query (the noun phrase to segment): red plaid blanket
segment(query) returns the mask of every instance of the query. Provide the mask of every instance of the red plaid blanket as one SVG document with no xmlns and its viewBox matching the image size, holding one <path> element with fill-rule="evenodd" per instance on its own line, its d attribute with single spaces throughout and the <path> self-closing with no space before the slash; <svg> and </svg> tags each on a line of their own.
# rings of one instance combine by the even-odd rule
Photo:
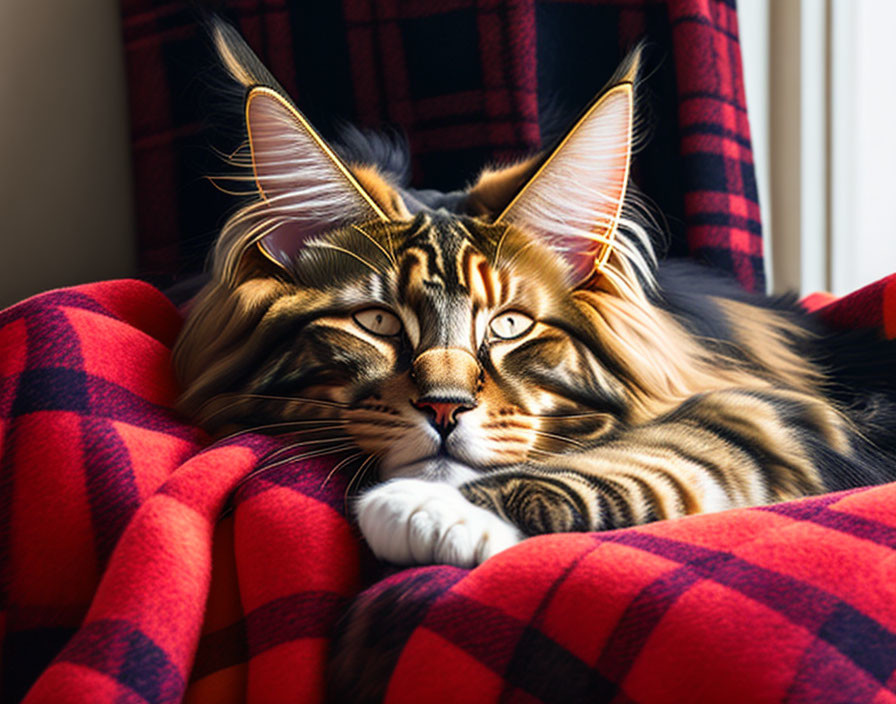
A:
<svg viewBox="0 0 896 704">
<path fill-rule="evenodd" d="M 335 696 L 368 678 L 383 680 L 377 695 L 389 702 L 492 701 L 537 702 L 896 702 L 896 484 L 862 489 L 763 508 L 733 511 L 600 534 L 571 534 L 533 538 L 472 570 L 433 566 L 383 574 L 344 515 L 344 477 L 326 478 L 331 465 L 325 460 L 283 466 L 240 482 L 280 445 L 274 439 L 248 434 L 213 443 L 170 410 L 175 394 L 168 351 L 182 320 L 161 293 L 141 282 L 119 281 L 50 292 L 0 313 L 0 522 L 3 656 L 2 701 L 166 704 L 170 702 L 321 702 L 329 648 L 336 632 L 353 629 L 359 645 Z M 896 329 L 896 276 L 823 308 L 835 317 Z"/>
</svg>

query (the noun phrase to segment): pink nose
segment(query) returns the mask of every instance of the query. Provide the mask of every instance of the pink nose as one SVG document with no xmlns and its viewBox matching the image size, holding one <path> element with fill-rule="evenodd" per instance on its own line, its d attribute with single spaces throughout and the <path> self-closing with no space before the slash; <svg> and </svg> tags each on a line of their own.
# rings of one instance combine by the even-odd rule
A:
<svg viewBox="0 0 896 704">
<path fill-rule="evenodd" d="M 470 410 L 475 406 L 468 403 L 453 401 L 439 401 L 423 399 L 413 402 L 413 406 L 428 416 L 431 423 L 444 439 L 453 430 L 457 423 L 456 416 L 463 412 Z"/>
</svg>

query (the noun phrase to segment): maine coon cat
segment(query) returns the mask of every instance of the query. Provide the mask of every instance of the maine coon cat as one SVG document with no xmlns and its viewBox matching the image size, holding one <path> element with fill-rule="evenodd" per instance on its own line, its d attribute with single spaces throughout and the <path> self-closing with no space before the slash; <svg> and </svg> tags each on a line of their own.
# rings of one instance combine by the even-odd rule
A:
<svg viewBox="0 0 896 704">
<path fill-rule="evenodd" d="M 353 504 L 361 531 L 377 556 L 395 562 L 473 565 L 533 534 L 608 529 L 698 513 L 772 502 L 896 478 L 896 381 L 893 347 L 869 334 L 841 335 L 826 332 L 790 301 L 753 298 L 693 264 L 656 263 L 649 224 L 628 189 L 639 56 L 634 53 L 556 147 L 514 166 L 487 171 L 462 194 L 437 194 L 404 188 L 375 163 L 345 159 L 321 139 L 231 28 L 216 28 L 217 48 L 230 73 L 245 89 L 245 116 L 255 198 L 227 221 L 214 251 L 212 279 L 194 303 L 175 350 L 175 366 L 185 390 L 179 406 L 213 433 L 249 427 L 290 436 L 305 453 L 332 453 L 342 469 L 378 477 Z"/>
</svg>

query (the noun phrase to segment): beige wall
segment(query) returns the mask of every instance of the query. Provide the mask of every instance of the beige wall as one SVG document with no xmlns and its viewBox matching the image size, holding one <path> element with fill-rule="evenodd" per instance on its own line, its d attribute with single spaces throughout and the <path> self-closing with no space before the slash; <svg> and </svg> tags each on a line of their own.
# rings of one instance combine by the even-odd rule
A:
<svg viewBox="0 0 896 704">
<path fill-rule="evenodd" d="M 771 249 L 774 291 L 793 290 L 803 294 L 825 289 L 841 296 L 896 271 L 896 239 L 892 213 L 892 195 L 896 190 L 892 165 L 896 160 L 896 137 L 892 129 L 892 116 L 896 107 L 896 89 L 892 80 L 896 62 L 888 38 L 896 16 L 894 0 L 739 0 L 740 9 L 768 2 L 768 71 L 766 93 L 770 140 L 770 203 L 763 204 L 765 222 L 771 222 Z M 757 113 L 751 103 L 751 124 Z M 745 58 L 751 48 L 745 41 Z"/>
<path fill-rule="evenodd" d="M 45 289 L 89 281 L 133 275 L 134 266 L 134 241 L 125 84 L 117 0 L 0 0 L 0 261 L 0 307 Z"/>
<path fill-rule="evenodd" d="M 829 69 L 831 64 L 829 41 L 831 0 L 738 0 L 738 10 L 741 26 L 742 51 L 766 246 L 766 265 L 772 290 L 776 292 L 792 291 L 803 294 L 830 289 L 829 204 L 836 194 L 831 190 L 830 175 Z M 855 0 L 842 0 L 850 5 Z"/>
</svg>

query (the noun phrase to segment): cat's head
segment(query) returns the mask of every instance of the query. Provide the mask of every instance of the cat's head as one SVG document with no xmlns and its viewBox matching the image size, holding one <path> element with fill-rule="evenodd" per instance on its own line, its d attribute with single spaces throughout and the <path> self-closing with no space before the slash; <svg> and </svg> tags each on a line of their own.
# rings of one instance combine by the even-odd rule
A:
<svg viewBox="0 0 896 704">
<path fill-rule="evenodd" d="M 629 324 L 625 307 L 605 315 L 594 304 L 594 295 L 638 305 L 651 283 L 653 257 L 645 231 L 631 218 L 626 200 L 631 152 L 637 54 L 633 55 L 555 148 L 520 164 L 485 172 L 449 210 L 427 208 L 368 164 L 345 163 L 318 135 L 230 28 L 217 28 L 218 49 L 231 72 L 246 87 L 245 114 L 256 198 L 225 224 L 214 255 L 213 278 L 194 305 L 175 351 L 175 366 L 185 390 L 180 407 L 211 430 L 262 427 L 269 432 L 288 431 L 307 448 L 375 456 L 383 478 L 414 475 L 460 482 L 486 470 L 544 457 L 612 429 L 630 413 L 640 380 L 627 368 L 611 338 Z"/>
</svg>

